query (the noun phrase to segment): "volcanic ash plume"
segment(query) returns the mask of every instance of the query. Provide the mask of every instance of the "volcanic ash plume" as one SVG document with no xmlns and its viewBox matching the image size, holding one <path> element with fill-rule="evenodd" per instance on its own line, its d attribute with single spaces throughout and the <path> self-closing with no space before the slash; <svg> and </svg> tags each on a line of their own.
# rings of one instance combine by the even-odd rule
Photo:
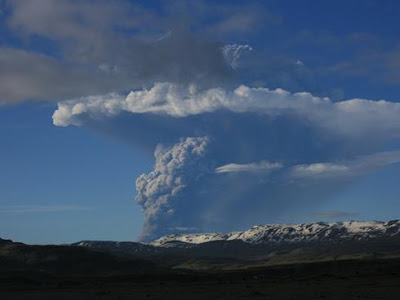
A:
<svg viewBox="0 0 400 300">
<path fill-rule="evenodd" d="M 148 240 L 154 237 L 156 232 L 158 236 L 163 233 L 169 233 L 175 229 L 170 227 L 174 224 L 176 228 L 184 228 L 185 219 L 178 216 L 181 212 L 175 208 L 186 206 L 182 202 L 191 200 L 184 197 L 186 193 L 188 186 L 195 185 L 205 174 L 213 172 L 211 166 L 206 159 L 207 147 L 210 140 L 206 137 L 187 137 L 171 147 L 166 147 L 159 144 L 154 152 L 155 160 L 154 170 L 149 173 L 141 175 L 136 181 L 136 186 L 137 192 L 136 201 L 143 207 L 145 214 L 145 222 L 141 239 Z"/>
</svg>

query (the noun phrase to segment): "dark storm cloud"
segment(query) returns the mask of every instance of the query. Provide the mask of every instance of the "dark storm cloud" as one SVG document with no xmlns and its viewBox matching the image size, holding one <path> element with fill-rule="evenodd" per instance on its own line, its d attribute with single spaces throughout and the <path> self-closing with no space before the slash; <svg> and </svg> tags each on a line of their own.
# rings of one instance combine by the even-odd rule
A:
<svg viewBox="0 0 400 300">
<path fill-rule="evenodd" d="M 51 40 L 56 46 L 56 57 L 15 49 L 1 49 L 2 66 L 0 73 L 2 84 L 0 91 L 0 101 L 4 103 L 28 100 L 59 100 L 76 97 L 137 88 L 152 85 L 156 80 L 185 83 L 195 82 L 199 85 L 207 85 L 211 82 L 218 82 L 222 84 L 230 77 L 231 69 L 221 50 L 222 44 L 196 37 L 182 26 L 176 26 L 167 19 L 126 1 L 111 2 L 107 1 L 96 1 L 96 6 L 86 1 L 44 0 L 41 1 L 8 1 L 8 12 L 6 22 L 14 35 L 21 37 L 27 44 L 41 42 L 33 37 Z"/>
<path fill-rule="evenodd" d="M 29 100 L 59 100 L 150 87 L 158 81 L 186 84 L 195 83 L 198 88 L 223 87 L 246 83 L 286 88 L 293 91 L 313 90 L 313 79 L 306 67 L 296 59 L 268 55 L 260 56 L 263 51 L 255 51 L 254 58 L 238 64 L 241 50 L 251 49 L 251 45 L 230 45 L 229 41 L 238 39 L 266 27 L 274 26 L 280 23 L 281 19 L 256 4 L 211 5 L 205 1 L 164 2 L 159 10 L 149 8 L 146 2 L 112 1 L 97 0 L 92 2 L 77 0 L 58 0 L 22 1 L 7 0 L 4 10 L 3 23 L 8 29 L 7 34 L 19 43 L 23 48 L 2 48 L 0 103 L 11 103 Z M 40 53 L 45 48 L 46 54 Z M 235 70 L 240 65 L 241 71 Z"/>
<path fill-rule="evenodd" d="M 127 86 L 125 79 L 109 75 L 94 67 L 60 62 L 48 56 L 32 53 L 22 50 L 18 50 L 7 48 L 0 48 L 0 103 L 13 103 L 28 100 L 45 100 L 57 99 L 59 100 L 76 97 L 83 95 L 105 93 L 118 87 L 122 87 Z"/>
</svg>

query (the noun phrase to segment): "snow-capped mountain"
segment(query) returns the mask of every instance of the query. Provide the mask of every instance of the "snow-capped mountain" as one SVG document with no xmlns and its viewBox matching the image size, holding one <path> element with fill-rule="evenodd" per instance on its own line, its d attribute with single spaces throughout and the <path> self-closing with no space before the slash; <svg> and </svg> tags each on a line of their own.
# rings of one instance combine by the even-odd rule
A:
<svg viewBox="0 0 400 300">
<path fill-rule="evenodd" d="M 203 233 L 191 234 L 169 235 L 164 236 L 154 241 L 150 244 L 154 246 L 169 247 L 179 243 L 200 244 L 216 241 L 233 241 L 238 240 L 252 244 L 270 244 L 287 243 L 306 242 L 327 241 L 332 242 L 337 241 L 360 240 L 369 240 L 384 237 L 389 237 L 400 236 L 400 219 L 387 222 L 381 222 L 377 221 L 371 222 L 361 222 L 357 221 L 328 223 L 320 222 L 291 225 L 274 224 L 270 225 L 261 225 L 253 226 L 250 230 L 227 233 Z"/>
<path fill-rule="evenodd" d="M 200 265 L 204 264 L 204 259 L 219 263 L 223 259 L 246 261 L 259 261 L 270 264 L 307 262 L 311 261 L 367 257 L 371 258 L 382 257 L 400 257 L 400 219 L 388 222 L 341 222 L 327 223 L 321 222 L 292 225 L 257 225 L 246 231 L 226 233 L 205 233 L 174 235 L 166 235 L 150 243 L 99 241 L 84 241 L 71 245 L 127 257 L 144 258 L 170 264 L 191 264 L 198 259 Z"/>
</svg>

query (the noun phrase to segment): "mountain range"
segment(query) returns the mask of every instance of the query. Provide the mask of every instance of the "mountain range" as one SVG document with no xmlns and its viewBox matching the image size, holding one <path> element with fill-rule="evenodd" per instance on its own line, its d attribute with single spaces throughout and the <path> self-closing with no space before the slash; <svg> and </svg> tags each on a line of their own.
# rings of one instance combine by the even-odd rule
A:
<svg viewBox="0 0 400 300">
<path fill-rule="evenodd" d="M 334 242 L 348 240 L 369 240 L 384 237 L 392 237 L 400 234 L 400 219 L 387 222 L 381 222 L 377 221 L 371 222 L 360 222 L 356 221 L 344 222 L 335 222 L 331 223 L 319 222 L 302 224 L 290 225 L 275 224 L 271 225 L 257 225 L 248 230 L 228 233 L 206 233 L 175 235 L 167 235 L 160 238 L 151 243 L 151 245 L 160 246 L 167 246 L 175 242 L 182 242 L 192 244 L 198 244 L 215 241 L 233 241 L 238 240 L 252 244 L 271 244 L 288 243 L 311 242 Z"/>
<path fill-rule="evenodd" d="M 194 269 L 244 268 L 269 265 L 338 260 L 370 258 L 400 257 L 400 219 L 387 222 L 359 222 L 355 221 L 327 223 L 321 222 L 292 225 L 257 225 L 248 230 L 229 233 L 202 233 L 174 235 L 167 235 L 148 243 L 101 241 L 82 241 L 72 245 L 75 246 L 125 256 L 149 259 L 168 267 Z"/>
</svg>

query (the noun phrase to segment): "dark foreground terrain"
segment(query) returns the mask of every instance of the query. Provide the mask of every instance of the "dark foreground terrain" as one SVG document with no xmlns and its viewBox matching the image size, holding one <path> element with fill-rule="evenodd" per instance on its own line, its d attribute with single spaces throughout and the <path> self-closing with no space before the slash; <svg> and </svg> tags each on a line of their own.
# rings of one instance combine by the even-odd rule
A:
<svg viewBox="0 0 400 300">
<path fill-rule="evenodd" d="M 378 260 L 349 260 L 265 267 L 251 270 L 210 272 L 164 271 L 160 270 L 141 274 L 96 276 L 64 275 L 25 273 L 3 274 L 0 279 L 0 299 L 76 299 L 227 299 L 394 299 L 400 299 L 400 259 L 380 259 Z"/>
<path fill-rule="evenodd" d="M 251 243 L 240 240 L 218 240 L 196 244 L 172 240 L 160 245 L 129 242 L 85 241 L 69 245 L 31 245 L 0 239 L 0 300 L 27 299 L 54 299 L 58 300 L 69 299 L 122 299 L 294 299 L 383 299 L 396 300 L 400 298 L 400 221 L 388 222 L 384 231 L 377 231 L 373 225 L 368 232 L 364 229 L 352 234 L 337 227 L 327 230 L 320 224 L 305 225 L 299 228 L 323 227 L 323 233 L 315 232 L 317 239 L 281 240 L 286 235 L 275 235 L 268 230 L 264 235 L 256 235 L 263 242 Z M 307 237 L 311 235 L 300 232 L 300 236 Z M 380 222 L 377 227 L 383 228 Z"/>
</svg>

